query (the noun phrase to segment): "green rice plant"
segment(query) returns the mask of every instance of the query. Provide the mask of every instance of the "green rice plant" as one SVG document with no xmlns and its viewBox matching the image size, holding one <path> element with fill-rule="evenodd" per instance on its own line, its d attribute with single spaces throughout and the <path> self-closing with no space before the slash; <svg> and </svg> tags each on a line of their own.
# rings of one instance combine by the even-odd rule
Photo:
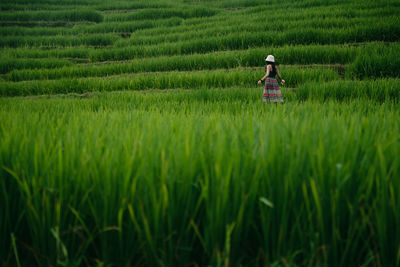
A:
<svg viewBox="0 0 400 267">
<path fill-rule="evenodd" d="M 374 81 L 334 81 L 319 83 L 311 82 L 300 85 L 296 91 L 296 97 L 300 100 L 314 99 L 317 100 L 326 101 L 333 99 L 340 101 L 344 100 L 359 99 L 366 99 L 379 102 L 392 101 L 398 102 L 400 94 L 400 80 L 396 79 L 378 79 Z"/>
<path fill-rule="evenodd" d="M 153 89 L 196 88 L 200 87 L 213 88 L 223 88 L 235 86 L 241 86 L 246 88 L 256 86 L 257 81 L 265 74 L 265 70 L 239 70 L 232 71 L 221 71 L 185 72 L 155 73 L 122 77 L 117 76 L 100 79 L 87 78 L 77 79 L 43 80 L 38 81 L 16 82 L 8 82 L 0 84 L 0 96 L 7 96 L 49 94 L 80 93 L 98 91 L 142 90 Z M 288 69 L 281 69 L 282 76 L 285 78 L 288 87 L 295 87 L 306 81 L 327 81 L 339 79 L 338 73 L 329 69 Z"/>
<path fill-rule="evenodd" d="M 0 21 L 22 21 L 20 22 L 27 21 L 70 21 L 74 22 L 79 21 L 88 21 L 97 23 L 103 21 L 103 16 L 99 13 L 95 11 L 91 10 L 65 10 L 61 11 L 37 11 L 27 12 L 29 11 L 21 12 L 2 12 L 2 16 L 0 17 Z"/>
<path fill-rule="evenodd" d="M 1 27 L 0 30 L 0 35 L 3 36 L 19 36 L 23 35 L 25 36 L 34 35 L 39 36 L 37 35 L 44 36 L 55 35 L 60 34 L 64 35 L 69 33 L 70 32 L 70 28 L 65 27 L 65 28 L 56 27 L 58 28 L 41 27 L 36 27 L 30 28 L 18 26 L 12 26 L 10 27 Z"/>
<path fill-rule="evenodd" d="M 156 20 L 141 20 L 133 22 L 113 22 L 101 23 L 93 25 L 75 25 L 72 30 L 75 34 L 90 33 L 99 33 L 122 32 L 134 32 L 140 30 L 153 28 L 161 26 L 170 27 L 177 26 L 182 23 L 182 19 L 177 17 L 173 17 L 171 18 L 162 19 Z"/>
<path fill-rule="evenodd" d="M 52 5 L 39 5 L 34 3 L 29 5 L 30 4 L 25 4 L 5 3 L 0 3 L 0 11 L 23 11 L 28 9 L 29 10 L 40 10 L 44 8 L 46 8 L 49 10 L 57 9 L 57 7 Z M 66 8 L 62 6 L 61 5 L 60 9 Z"/>
<path fill-rule="evenodd" d="M 250 18 L 243 17 L 241 23 L 237 24 L 228 21 L 222 24 L 220 22 L 216 27 L 215 22 L 204 23 L 193 25 L 181 25 L 177 27 L 171 27 L 153 28 L 152 33 L 160 33 L 158 34 L 151 34 L 147 31 L 140 31 L 133 34 L 129 40 L 122 40 L 115 45 L 119 47 L 130 45 L 143 45 L 148 44 L 152 45 L 167 42 L 173 42 L 187 40 L 200 39 L 215 35 L 222 36 L 235 32 L 239 35 L 248 32 L 256 34 L 263 33 L 266 31 L 278 32 L 289 31 L 293 31 L 296 29 L 310 28 L 317 29 L 333 29 L 340 32 L 345 28 L 353 28 L 357 25 L 362 25 L 367 23 L 374 24 L 378 24 L 382 22 L 382 18 L 358 18 L 346 20 L 337 17 L 329 18 L 316 18 L 297 21 L 277 20 L 265 22 L 263 20 L 255 22 L 254 18 Z M 396 18 L 387 17 L 387 19 L 395 21 Z"/>
<path fill-rule="evenodd" d="M 39 1 L 35 1 L 36 6 L 49 5 L 64 5 L 68 6 L 83 5 L 87 5 L 85 6 L 95 3 L 93 2 L 98 2 L 95 0 L 76 0 L 72 1 L 68 0 L 62 0 L 55 2 L 53 1 L 55 0 L 37 0 Z M 28 0 L 3 0 L 2 3 L 5 4 L 11 4 L 9 3 L 16 4 L 21 4 L 19 5 L 26 4 L 32 4 L 32 2 Z"/>
<path fill-rule="evenodd" d="M 88 34 L 103 33 L 124 33 L 133 32 L 138 30 L 152 28 L 161 25 L 170 27 L 178 25 L 182 22 L 182 18 L 177 18 L 176 17 L 156 21 L 148 20 L 143 20 L 135 22 L 114 22 L 91 24 L 77 24 L 67 27 L 42 27 L 37 26 L 35 27 L 24 27 L 18 26 L 4 27 L 0 28 L 0 35 L 9 37 L 12 36 L 42 36 L 40 37 L 49 36 L 56 36 L 60 35 L 68 37 L 71 37 L 71 35 Z"/>
<path fill-rule="evenodd" d="M 100 94 L 84 99 L 54 98 L 50 99 L 0 98 L 1 131 L 0 152 L 1 200 L 6 200 L 5 209 L 0 209 L 1 235 L 10 241 L 12 232 L 22 265 L 33 262 L 38 265 L 62 263 L 91 265 L 96 263 L 122 265 L 158 265 L 175 266 L 191 262 L 201 265 L 258 265 L 288 263 L 295 265 L 345 265 L 380 264 L 393 266 L 400 265 L 397 253 L 400 246 L 398 216 L 399 197 L 395 192 L 400 189 L 400 170 L 398 105 L 387 103 L 382 105 L 367 101 L 317 103 L 309 101 L 301 104 L 294 102 L 276 106 L 253 101 L 254 90 L 201 90 L 160 93 L 126 93 Z M 2 240 L 0 250 L 9 265 L 14 263 L 10 243 Z"/>
<path fill-rule="evenodd" d="M 241 61 L 240 56 L 244 52 L 238 54 L 230 53 L 185 56 L 185 57 L 180 56 L 153 58 L 135 60 L 127 63 L 118 63 L 94 66 L 90 65 L 82 66 L 74 68 L 59 68 L 56 70 L 46 69 L 28 70 L 14 71 L 8 74 L 9 79 L 13 81 L 20 81 L 24 80 L 73 78 L 84 77 L 99 77 L 122 74 L 146 72 L 169 71 L 184 71 L 210 69 L 233 68 L 243 65 L 249 66 L 248 62 Z"/>
<path fill-rule="evenodd" d="M 5 37 L 0 40 L 0 47 L 38 47 L 48 46 L 52 47 L 54 46 L 63 47 L 80 46 L 84 45 L 89 46 L 110 46 L 121 37 L 113 34 L 92 34 L 94 35 L 78 36 L 62 36 L 40 37 L 29 37 L 15 36 Z"/>
<path fill-rule="evenodd" d="M 74 9 L 88 9 L 88 6 L 94 4 L 83 3 L 79 3 L 75 1 L 73 2 L 69 1 L 62 3 L 51 1 L 47 3 L 30 2 L 20 3 L 16 3 L 14 0 L 13 3 L 6 3 L 4 2 L 0 3 L 0 11 L 40 11 L 47 10 L 45 11 L 56 10 L 70 10 L 72 5 Z"/>
<path fill-rule="evenodd" d="M 53 36 L 60 35 L 68 37 L 72 37 L 70 35 L 84 34 L 105 33 L 116 33 L 123 32 L 121 33 L 133 32 L 137 30 L 146 29 L 156 27 L 161 24 L 170 27 L 174 25 L 179 25 L 183 19 L 177 18 L 170 18 L 168 19 L 164 19 L 159 21 L 143 20 L 136 22 L 114 22 L 91 24 L 76 24 L 71 27 L 38 27 L 40 26 L 32 27 L 24 27 L 18 26 L 4 27 L 0 28 L 0 35 L 5 36 L 42 36 L 40 37 L 49 36 Z"/>
<path fill-rule="evenodd" d="M 332 45 L 323 46 L 317 45 L 311 45 L 303 46 L 299 45 L 278 47 L 250 48 L 246 57 L 246 61 L 251 62 L 248 66 L 255 66 L 260 64 L 259 57 L 265 57 L 265 54 L 272 53 L 280 54 L 277 57 L 281 63 L 290 64 L 338 64 L 336 63 L 345 64 L 352 62 L 358 54 L 362 52 L 365 47 L 371 47 L 371 53 L 375 53 L 374 51 L 385 49 L 387 46 L 382 43 L 371 43 L 359 46 L 343 45 L 344 46 Z M 139 51 L 131 51 L 134 49 L 113 49 L 114 55 L 106 50 L 89 48 L 75 47 L 71 48 L 55 49 L 47 50 L 36 48 L 26 49 L 28 48 L 19 48 L 13 49 L 4 47 L 2 56 L 9 58 L 44 58 L 48 57 L 55 58 L 65 58 L 86 59 L 90 57 L 92 62 L 105 61 L 113 59 L 126 60 L 138 57 Z M 231 51 L 240 55 L 246 55 L 246 51 Z M 254 53 L 254 56 L 250 55 Z"/>
<path fill-rule="evenodd" d="M 248 26 L 251 29 L 258 28 L 264 24 L 258 25 L 255 24 L 251 25 L 254 20 L 253 18 L 246 17 L 242 15 L 238 16 L 235 14 L 231 14 L 222 12 L 212 17 L 202 18 L 195 18 L 185 19 L 181 25 L 172 27 L 160 25 L 158 27 L 151 29 L 145 29 L 135 32 L 134 36 L 139 38 L 153 35 L 162 34 L 166 35 L 180 33 L 188 33 L 194 31 L 202 31 L 207 29 L 211 30 L 215 28 L 220 29 L 228 28 L 232 28 L 232 21 L 236 20 L 241 25 L 243 24 Z"/>
<path fill-rule="evenodd" d="M 171 43 L 164 43 L 150 46 L 133 46 L 110 50 L 97 50 L 92 53 L 90 57 L 92 61 L 115 60 L 120 60 L 128 58 L 144 57 L 164 55 L 176 55 L 198 53 L 204 53 L 216 51 L 227 50 L 245 49 L 257 47 L 290 45 L 328 44 L 343 44 L 351 42 L 382 41 L 397 41 L 400 37 L 394 33 L 398 30 L 392 29 L 397 27 L 390 24 L 384 25 L 379 24 L 374 26 L 338 31 L 308 28 L 286 31 L 282 33 L 274 32 L 262 32 L 252 33 L 250 32 L 239 35 L 232 33 L 222 36 L 217 37 L 213 36 L 201 39 L 196 39 Z M 381 34 L 370 34 L 370 32 L 376 33 L 377 31 Z"/>
<path fill-rule="evenodd" d="M 398 46 L 394 45 L 389 45 L 385 46 L 366 49 L 365 53 L 358 55 L 352 64 L 351 63 L 346 71 L 346 74 L 348 77 L 361 79 L 364 78 L 371 78 L 394 77 L 399 77 L 400 75 L 398 71 L 400 68 L 400 50 Z"/>
<path fill-rule="evenodd" d="M 166 71 L 188 71 L 210 69 L 227 69 L 241 67 L 256 67 L 264 64 L 264 59 L 267 54 L 274 54 L 279 61 L 288 64 L 328 64 L 349 63 L 359 53 L 361 49 L 349 46 L 328 46 L 324 47 L 318 46 L 287 46 L 265 49 L 254 49 L 203 54 L 197 54 L 182 56 L 163 57 L 139 59 L 127 62 L 98 65 L 90 65 L 56 68 L 58 69 L 34 69 L 14 70 L 8 74 L 8 79 L 12 81 L 17 81 L 43 79 L 56 79 L 67 78 L 90 77 L 99 77 L 131 73 Z"/>
<path fill-rule="evenodd" d="M 157 8 L 148 8 L 130 13 L 122 14 L 110 15 L 105 17 L 105 21 L 127 21 L 149 19 L 154 19 L 152 20 L 174 17 L 186 18 L 197 17 L 208 17 L 217 14 L 217 10 L 205 7 L 191 7 L 189 8 L 163 8 L 165 9 Z"/>
<path fill-rule="evenodd" d="M 74 59 L 78 60 L 83 59 L 88 59 L 90 51 L 94 48 L 80 47 L 64 47 L 61 49 L 51 49 L 31 48 L 25 47 L 27 48 L 19 48 L 2 48 L 2 52 L 1 56 L 5 58 L 61 58 Z"/>
<path fill-rule="evenodd" d="M 10 70 L 23 69 L 43 69 L 58 68 L 66 66 L 71 66 L 74 64 L 73 63 L 67 60 L 63 59 L 54 59 L 50 58 L 46 59 L 18 59 L 2 58 L 0 62 L 0 73 L 2 74 L 12 71 Z"/>
<path fill-rule="evenodd" d="M 0 97 L 0 256 L 2 265 L 133 266 L 400 266 L 400 196 L 400 131 L 398 98 L 400 85 L 398 79 L 342 80 L 335 68 L 346 69 L 346 78 L 355 79 L 397 77 L 399 50 L 399 1 L 288 0 L 272 1 L 174 1 L 36 0 L 3 0 L 0 4 Z M 283 105 L 263 104 L 261 99 L 263 87 L 255 84 L 264 74 L 264 57 L 274 54 L 287 84 L 281 87 L 285 101 Z"/>
<path fill-rule="evenodd" d="M 3 21 L 5 22 L 0 22 L 0 26 L 3 27 L 16 27 L 14 26 L 22 27 L 26 27 L 30 28 L 37 27 L 71 27 L 75 24 L 74 22 L 62 21 L 26 21 L 22 22 L 14 21 Z"/>
<path fill-rule="evenodd" d="M 340 17 L 345 20 L 358 17 L 381 16 L 388 16 L 397 14 L 399 6 L 395 1 L 388 1 L 385 3 L 372 3 L 371 1 L 357 2 L 349 2 L 347 4 L 343 3 L 333 4 L 325 3 L 318 6 L 302 7 L 302 3 L 286 3 L 286 5 L 278 5 L 279 7 L 274 9 L 280 11 L 270 16 L 271 20 L 285 17 L 289 20 L 311 19 L 318 15 L 326 18 L 335 17 Z M 268 5 L 263 5 L 265 6 L 252 8 L 244 9 L 242 13 L 254 16 L 261 18 L 260 14 L 266 12 L 271 7 Z M 283 13 L 283 11 L 289 11 L 287 14 Z"/>
<path fill-rule="evenodd" d="M 115 1 L 111 2 L 106 2 L 100 3 L 92 7 L 96 10 L 106 11 L 115 10 L 134 10 L 139 9 L 158 8 L 170 8 L 175 6 L 175 3 L 171 2 L 157 1 L 143 2 L 135 1 L 131 2 L 121 1 Z"/>
</svg>

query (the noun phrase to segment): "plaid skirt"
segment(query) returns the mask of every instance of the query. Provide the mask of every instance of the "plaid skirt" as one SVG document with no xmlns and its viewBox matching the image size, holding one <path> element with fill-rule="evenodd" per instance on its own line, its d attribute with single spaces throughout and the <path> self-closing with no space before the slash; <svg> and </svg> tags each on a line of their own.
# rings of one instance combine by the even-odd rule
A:
<svg viewBox="0 0 400 267">
<path fill-rule="evenodd" d="M 277 79 L 273 78 L 267 78 L 265 81 L 265 83 L 263 95 L 263 102 L 279 102 L 283 103 L 284 102 L 282 96 L 282 95 Z"/>
</svg>

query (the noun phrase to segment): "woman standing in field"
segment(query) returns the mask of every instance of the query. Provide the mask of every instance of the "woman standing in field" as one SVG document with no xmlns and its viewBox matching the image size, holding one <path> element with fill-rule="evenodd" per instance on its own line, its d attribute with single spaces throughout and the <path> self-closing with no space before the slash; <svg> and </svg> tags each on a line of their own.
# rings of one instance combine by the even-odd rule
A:
<svg viewBox="0 0 400 267">
<path fill-rule="evenodd" d="M 258 85 L 265 81 L 265 83 L 263 95 L 263 102 L 272 102 L 276 103 L 279 102 L 283 103 L 284 101 L 283 100 L 281 91 L 279 87 L 278 82 L 276 78 L 276 74 L 280 79 L 282 84 L 286 83 L 285 82 L 280 75 L 278 67 L 275 64 L 275 60 L 273 55 L 269 55 L 266 59 L 266 74 L 258 81 Z"/>
</svg>

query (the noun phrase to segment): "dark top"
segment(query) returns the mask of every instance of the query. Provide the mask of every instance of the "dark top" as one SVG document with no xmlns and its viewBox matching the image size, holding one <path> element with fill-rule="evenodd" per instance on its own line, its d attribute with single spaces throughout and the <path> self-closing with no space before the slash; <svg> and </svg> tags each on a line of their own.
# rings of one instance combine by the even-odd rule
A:
<svg viewBox="0 0 400 267">
<path fill-rule="evenodd" d="M 276 78 L 276 74 L 277 74 L 276 70 L 277 69 L 272 67 L 272 69 L 269 74 L 268 78 Z"/>
</svg>

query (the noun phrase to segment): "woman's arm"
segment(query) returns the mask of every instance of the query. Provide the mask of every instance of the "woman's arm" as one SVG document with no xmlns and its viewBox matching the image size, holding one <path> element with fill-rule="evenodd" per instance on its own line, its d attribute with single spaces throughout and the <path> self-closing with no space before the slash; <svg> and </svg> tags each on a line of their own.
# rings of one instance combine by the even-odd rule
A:
<svg viewBox="0 0 400 267">
<path fill-rule="evenodd" d="M 266 74 L 259 80 L 257 84 L 260 85 L 269 75 L 271 67 L 271 65 L 268 65 L 267 68 Z"/>
<path fill-rule="evenodd" d="M 276 68 L 277 75 L 280 79 L 282 84 L 286 83 L 285 82 L 285 80 L 283 80 L 279 72 L 279 69 L 276 65 L 275 69 Z"/>
</svg>

